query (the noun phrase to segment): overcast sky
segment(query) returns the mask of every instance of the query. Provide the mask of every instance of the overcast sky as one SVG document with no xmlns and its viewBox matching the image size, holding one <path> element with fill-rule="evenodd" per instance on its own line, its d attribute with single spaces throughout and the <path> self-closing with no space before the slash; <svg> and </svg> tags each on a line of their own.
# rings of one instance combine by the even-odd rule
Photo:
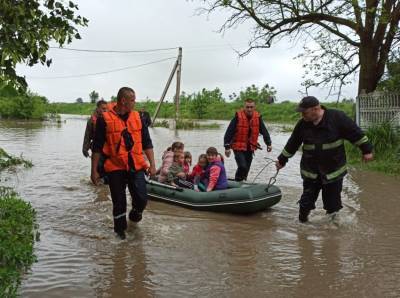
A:
<svg viewBox="0 0 400 298">
<path fill-rule="evenodd" d="M 301 51 L 301 47 L 295 47 L 284 42 L 276 44 L 271 48 L 254 51 L 240 60 L 235 50 L 245 50 L 250 36 L 250 24 L 244 24 L 234 30 L 230 30 L 223 35 L 216 32 L 225 19 L 227 15 L 221 12 L 210 15 L 195 15 L 196 8 L 200 7 L 201 1 L 169 0 L 149 0 L 145 1 L 133 0 L 73 0 L 79 7 L 79 13 L 89 19 L 89 27 L 79 29 L 82 39 L 65 46 L 70 48 L 112 50 L 139 50 L 182 46 L 183 52 L 181 90 L 190 93 L 198 91 L 203 88 L 212 89 L 219 86 L 225 97 L 234 92 L 238 93 L 249 85 L 254 84 L 260 87 L 267 84 L 276 88 L 278 101 L 288 100 L 299 101 L 303 71 L 301 67 L 302 61 L 292 59 Z M 88 101 L 88 94 L 94 89 L 106 100 L 117 93 L 120 86 L 129 86 L 135 89 L 139 100 L 148 98 L 158 100 L 160 97 L 174 63 L 174 59 L 144 66 L 100 75 L 58 79 L 54 77 L 80 75 L 101 72 L 149 63 L 166 58 L 177 56 L 177 50 L 147 53 L 86 53 L 51 49 L 47 55 L 54 59 L 50 68 L 40 65 L 30 68 L 26 66 L 19 66 L 17 70 L 21 75 L 25 75 L 31 90 L 45 96 L 51 101 L 74 102 L 79 96 Z M 343 96 L 354 97 L 356 93 L 356 83 L 344 89 Z M 323 99 L 328 94 L 328 89 L 313 89 L 311 93 Z M 175 79 L 169 91 L 167 98 L 172 98 L 175 87 Z"/>
</svg>

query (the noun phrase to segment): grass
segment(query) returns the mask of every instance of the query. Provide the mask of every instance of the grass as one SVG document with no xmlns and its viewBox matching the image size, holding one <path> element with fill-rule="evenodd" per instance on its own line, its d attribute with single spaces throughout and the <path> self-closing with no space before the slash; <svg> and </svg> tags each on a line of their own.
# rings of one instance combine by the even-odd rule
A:
<svg viewBox="0 0 400 298">
<path fill-rule="evenodd" d="M 12 188 L 0 186 L 0 297 L 16 297 L 18 288 L 21 282 L 21 276 L 36 260 L 33 250 L 34 243 L 39 234 L 36 232 L 38 228 L 36 221 L 36 212 L 29 203 L 22 200 Z M 11 168 L 17 165 L 23 165 L 26 167 L 31 167 L 32 163 L 20 157 L 14 157 L 10 155 L 0 147 L 0 171 Z"/>
<path fill-rule="evenodd" d="M 384 123 L 383 125 L 370 127 L 366 132 L 366 134 L 374 146 L 374 161 L 367 163 L 361 162 L 361 154 L 359 149 L 346 142 L 346 148 L 349 164 L 353 165 L 361 169 L 381 172 L 392 175 L 400 175 L 400 134 L 391 127 L 389 123 Z"/>
<path fill-rule="evenodd" d="M 202 123 L 191 120 L 183 119 L 182 120 L 178 120 L 176 125 L 176 129 L 217 129 L 221 126 L 217 123 Z M 154 127 L 161 127 L 170 128 L 170 122 L 171 121 L 163 119 L 165 120 L 156 121 L 154 125 Z"/>
</svg>

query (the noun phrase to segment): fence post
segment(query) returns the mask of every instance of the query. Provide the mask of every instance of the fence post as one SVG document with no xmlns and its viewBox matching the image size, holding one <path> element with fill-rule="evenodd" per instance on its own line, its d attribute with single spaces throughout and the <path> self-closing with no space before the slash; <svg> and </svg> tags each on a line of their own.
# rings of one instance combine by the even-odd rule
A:
<svg viewBox="0 0 400 298">
<path fill-rule="evenodd" d="M 360 105 L 359 101 L 361 100 L 360 95 L 356 97 L 356 124 L 360 127 L 361 127 L 360 124 Z"/>
</svg>

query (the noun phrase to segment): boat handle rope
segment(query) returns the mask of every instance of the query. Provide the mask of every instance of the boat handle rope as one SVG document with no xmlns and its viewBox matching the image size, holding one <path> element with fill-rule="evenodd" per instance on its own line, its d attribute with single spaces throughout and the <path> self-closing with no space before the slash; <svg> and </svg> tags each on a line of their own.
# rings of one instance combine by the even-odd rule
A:
<svg viewBox="0 0 400 298">
<path fill-rule="evenodd" d="M 258 177 L 267 167 L 275 162 L 273 159 L 266 157 L 263 158 L 267 160 L 267 161 L 266 165 L 260 170 L 253 180 L 252 183 L 256 183 L 255 182 Z M 277 175 L 278 175 L 279 171 L 278 169 L 277 169 L 275 174 L 271 177 L 270 178 L 266 189 L 268 192 L 268 190 L 271 186 L 275 184 Z"/>
</svg>

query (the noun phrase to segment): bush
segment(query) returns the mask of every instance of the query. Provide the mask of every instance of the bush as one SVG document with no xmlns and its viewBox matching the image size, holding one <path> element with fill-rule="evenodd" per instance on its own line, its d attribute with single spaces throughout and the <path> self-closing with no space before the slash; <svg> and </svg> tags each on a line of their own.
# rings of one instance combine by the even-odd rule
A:
<svg viewBox="0 0 400 298">
<path fill-rule="evenodd" d="M 21 282 L 21 273 L 27 270 L 36 259 L 33 253 L 33 247 L 35 239 L 35 230 L 37 229 L 36 220 L 36 214 L 30 203 L 25 202 L 19 198 L 15 192 L 8 188 L 0 187 L 0 293 L 6 297 L 14 297 Z"/>
<path fill-rule="evenodd" d="M 36 119 L 40 120 L 44 119 L 46 111 L 46 104 L 43 98 L 39 96 L 20 95 L 12 97 L 0 97 L 0 116 L 4 118 L 25 119 Z"/>
<path fill-rule="evenodd" d="M 0 297 L 15 297 L 17 289 L 21 281 L 21 273 L 28 269 L 36 259 L 33 254 L 34 236 L 35 230 L 37 230 L 36 215 L 34 210 L 29 203 L 25 202 L 19 198 L 17 194 L 10 188 L 0 186 Z M 18 165 L 23 165 L 26 167 L 31 167 L 32 163 L 21 158 L 15 157 L 10 155 L 0 147 L 0 171 Z"/>
<path fill-rule="evenodd" d="M 374 147 L 374 161 L 364 164 L 360 162 L 360 151 L 358 148 L 347 143 L 346 148 L 349 163 L 364 168 L 368 169 L 396 175 L 400 175 L 400 136 L 389 123 L 384 123 L 384 124 L 371 127 L 365 132 Z"/>
</svg>

